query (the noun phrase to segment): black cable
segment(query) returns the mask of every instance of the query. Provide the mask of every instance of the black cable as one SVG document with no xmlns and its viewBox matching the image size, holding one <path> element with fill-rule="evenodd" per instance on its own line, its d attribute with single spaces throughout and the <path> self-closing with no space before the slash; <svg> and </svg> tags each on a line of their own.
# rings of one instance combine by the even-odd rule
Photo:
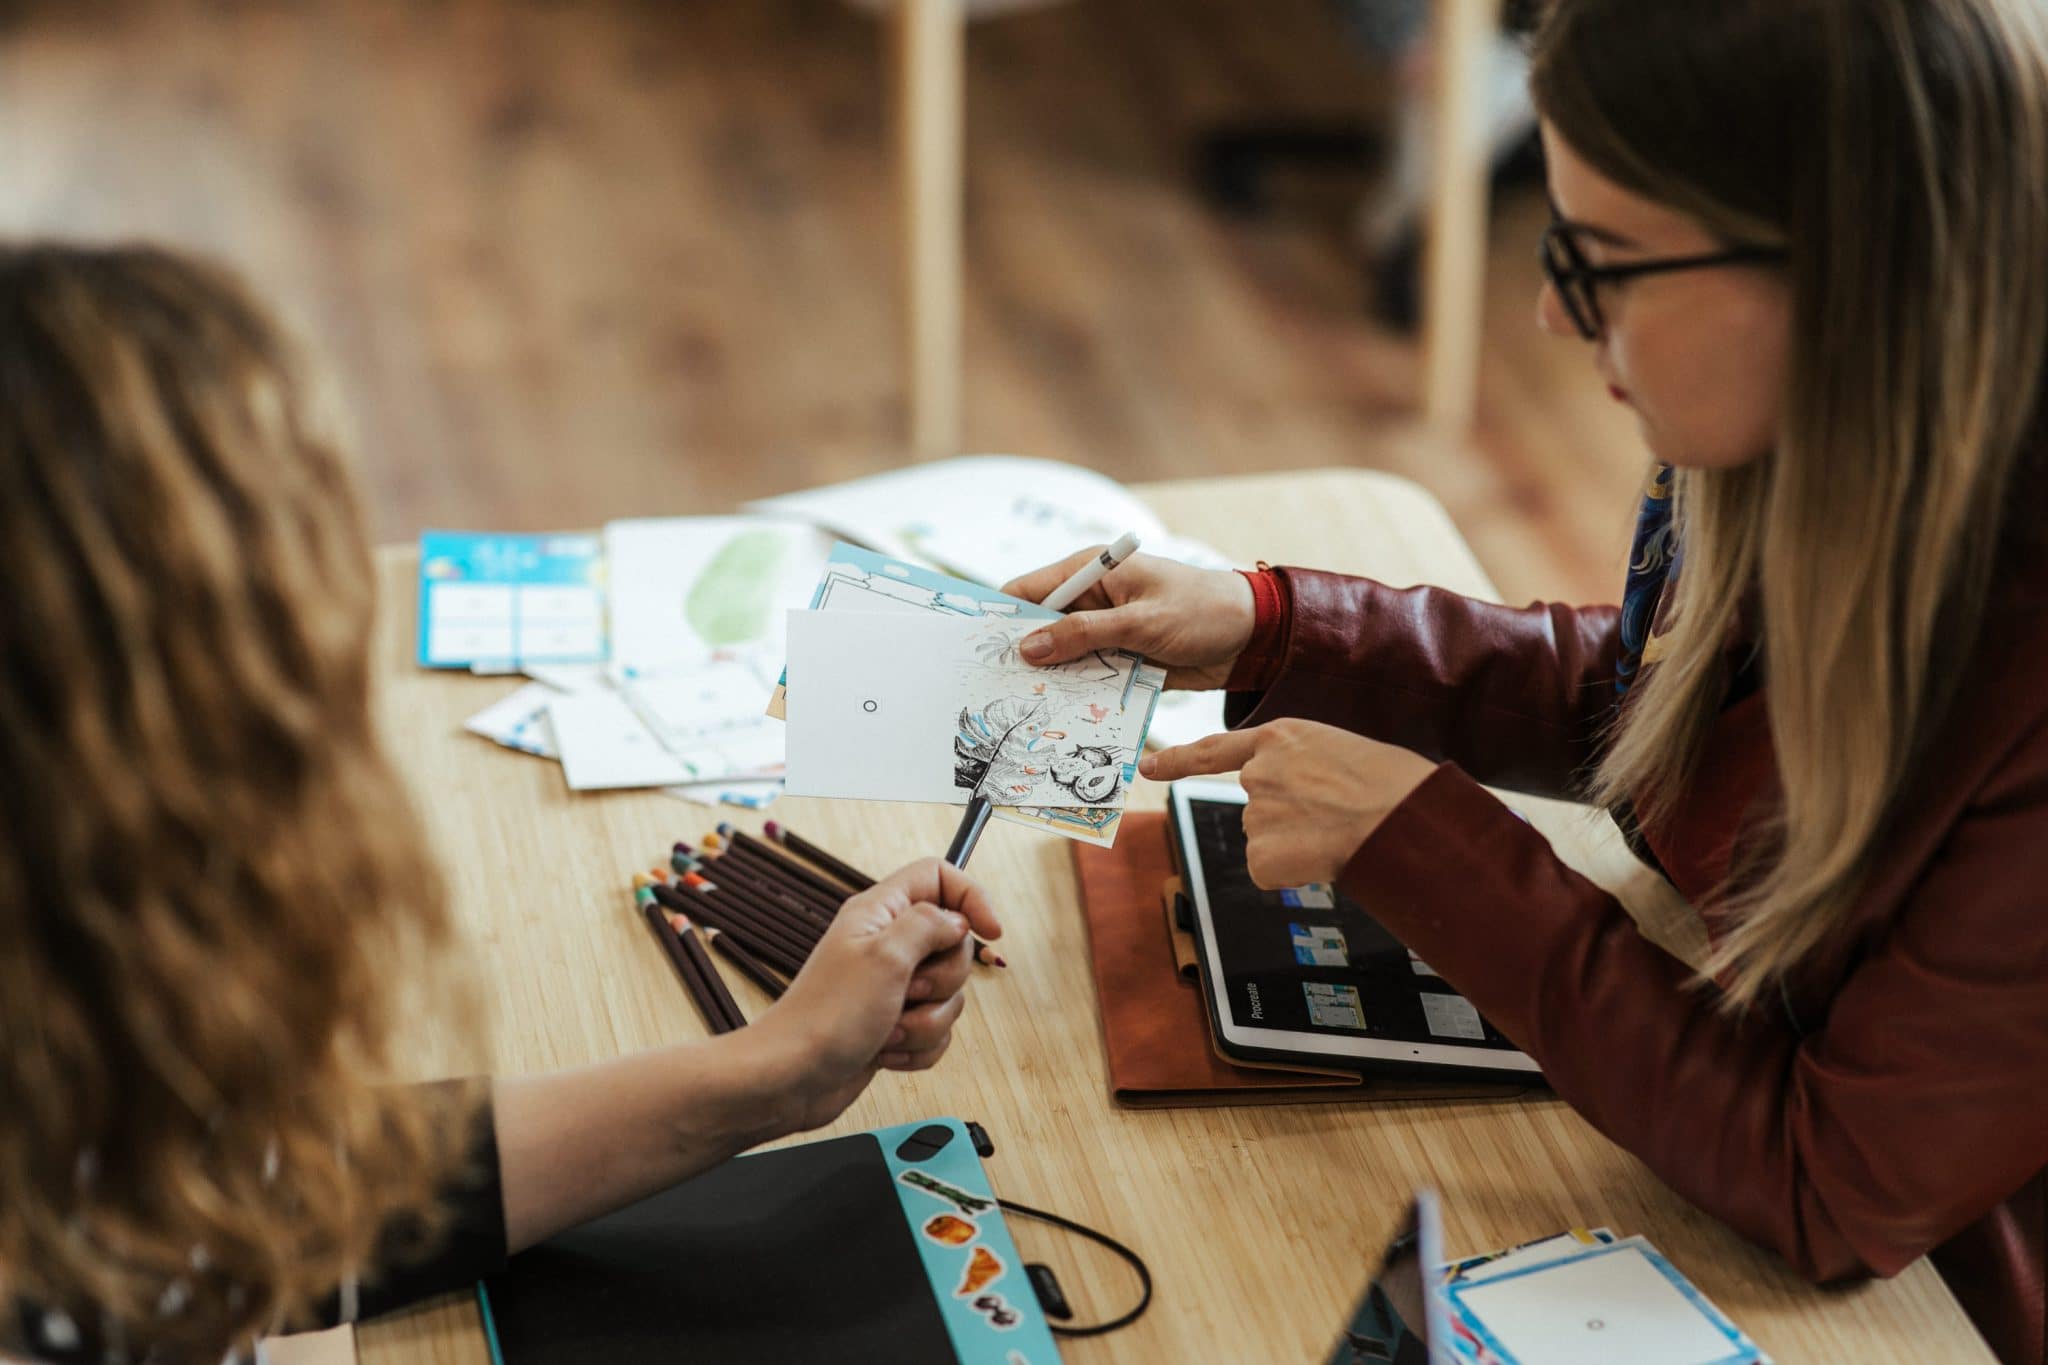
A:
<svg viewBox="0 0 2048 1365">
<path fill-rule="evenodd" d="M 1053 1334 L 1071 1337 L 1085 1337 L 1102 1335 L 1122 1328 L 1137 1320 L 1148 1309 L 1153 1293 L 1152 1279 L 1146 1264 L 1135 1252 L 1109 1236 L 1063 1217 L 999 1198 L 997 1203 L 1007 1212 L 1042 1221 L 1083 1236 L 1107 1248 L 1122 1258 L 1134 1268 L 1141 1282 L 1142 1296 L 1136 1307 L 1119 1317 L 1103 1323 L 1082 1327 L 1068 1327 L 1047 1322 Z"/>
</svg>

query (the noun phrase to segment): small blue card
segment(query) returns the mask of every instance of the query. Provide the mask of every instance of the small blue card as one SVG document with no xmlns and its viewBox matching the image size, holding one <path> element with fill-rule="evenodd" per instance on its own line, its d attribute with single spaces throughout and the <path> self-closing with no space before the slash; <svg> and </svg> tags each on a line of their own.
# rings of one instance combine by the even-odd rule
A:
<svg viewBox="0 0 2048 1365">
<path fill-rule="evenodd" d="M 601 538 L 586 534 L 503 534 L 428 531 L 421 535 L 417 662 L 428 668 L 469 668 L 480 665 L 509 670 L 531 663 L 599 663 L 607 658 Z"/>
</svg>

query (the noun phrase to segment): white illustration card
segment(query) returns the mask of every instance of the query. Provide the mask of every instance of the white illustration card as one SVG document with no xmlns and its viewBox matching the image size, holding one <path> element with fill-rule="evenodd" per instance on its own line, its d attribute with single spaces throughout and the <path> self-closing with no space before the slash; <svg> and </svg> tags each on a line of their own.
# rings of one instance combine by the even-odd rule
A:
<svg viewBox="0 0 2048 1365">
<path fill-rule="evenodd" d="M 792 612 L 788 630 L 787 780 L 789 794 L 964 804 L 976 791 L 1000 806 L 1066 806 L 1121 810 L 1157 692 L 1155 674 L 1133 654 L 1099 654 L 1049 670 L 1023 663 L 1015 646 L 1035 622 L 928 614 L 839 611 Z"/>
</svg>

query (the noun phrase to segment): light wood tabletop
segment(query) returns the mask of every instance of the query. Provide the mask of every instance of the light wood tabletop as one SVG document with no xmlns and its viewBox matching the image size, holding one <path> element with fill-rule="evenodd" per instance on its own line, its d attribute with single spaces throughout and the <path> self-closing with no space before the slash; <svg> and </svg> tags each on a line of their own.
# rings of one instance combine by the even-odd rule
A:
<svg viewBox="0 0 2048 1365">
<path fill-rule="evenodd" d="M 882 1076 L 827 1134 L 950 1114 L 983 1122 L 997 1146 L 986 1167 L 999 1193 L 1079 1219 L 1129 1243 L 1150 1262 L 1158 1290 L 1148 1315 L 1115 1335 L 1062 1343 L 1067 1361 L 1322 1361 L 1413 1189 L 1430 1185 L 1442 1194 L 1450 1254 L 1478 1253 L 1583 1224 L 1646 1236 L 1780 1362 L 1959 1362 L 1992 1358 L 1925 1261 L 1888 1282 L 1818 1291 L 1692 1207 L 1554 1098 L 1491 1103 L 1337 1104 L 1151 1111 L 1121 1110 L 1109 1097 L 1083 919 L 1066 842 L 999 821 L 988 830 L 973 865 L 1004 911 L 1009 970 L 978 969 L 952 1052 L 932 1073 Z M 630 876 L 725 819 L 758 831 L 761 815 L 695 806 L 658 793 L 572 794 L 557 767 L 461 732 L 461 720 L 508 690 L 511 682 L 426 672 L 413 664 L 415 558 L 409 547 L 384 550 L 377 666 L 384 729 L 447 867 L 467 963 L 485 987 L 487 1036 L 464 1037 L 423 1013 L 410 1066 L 416 1076 L 531 1071 L 589 1063 L 705 1031 L 632 907 Z M 1294 562 L 1489 595 L 1487 580 L 1438 504 L 1411 484 L 1371 472 L 1326 472 L 1155 485 L 1138 490 L 1173 527 L 1243 559 Z M 873 872 L 944 850 L 957 810 L 783 799 L 771 816 Z M 1655 936 L 1684 952 L 1694 943 L 1684 914 L 1588 812 L 1518 800 L 1572 862 L 1625 897 Z M 359 1329 L 362 1357 L 372 1365 L 476 1365 L 489 1359 L 473 1301 L 455 1296 Z M 1109 1255 L 1061 1233 L 1020 1221 L 1012 1229 L 1026 1257 L 1055 1264 L 1083 1322 L 1118 1313 L 1136 1297 L 1135 1278 Z M 735 976 L 731 988 L 751 1015 L 768 1001 Z M 1158 808 L 1164 792 L 1142 783 L 1133 805 Z"/>
</svg>

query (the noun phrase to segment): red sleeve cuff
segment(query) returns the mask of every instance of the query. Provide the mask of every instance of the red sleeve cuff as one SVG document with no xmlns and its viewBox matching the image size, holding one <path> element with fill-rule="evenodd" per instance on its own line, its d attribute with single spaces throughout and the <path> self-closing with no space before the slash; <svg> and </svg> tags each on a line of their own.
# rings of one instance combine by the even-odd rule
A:
<svg viewBox="0 0 2048 1365">
<path fill-rule="evenodd" d="M 1240 571 L 1250 585 L 1254 597 L 1255 619 L 1250 639 L 1223 687 L 1227 692 L 1263 691 L 1270 686 L 1282 663 L 1292 615 L 1291 603 L 1284 579 L 1262 562 L 1255 571 Z"/>
</svg>

